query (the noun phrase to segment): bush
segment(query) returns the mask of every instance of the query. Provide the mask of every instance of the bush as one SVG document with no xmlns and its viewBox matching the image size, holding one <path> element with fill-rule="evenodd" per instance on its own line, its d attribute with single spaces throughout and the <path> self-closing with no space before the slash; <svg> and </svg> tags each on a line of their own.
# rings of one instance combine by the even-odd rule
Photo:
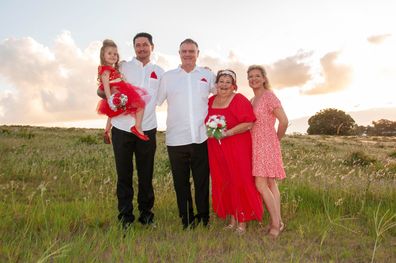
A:
<svg viewBox="0 0 396 263">
<path fill-rule="evenodd" d="M 345 159 L 344 164 L 354 166 L 367 166 L 376 162 L 376 159 L 373 158 L 361 151 L 357 151 L 353 152 Z"/>
<path fill-rule="evenodd" d="M 97 138 L 91 135 L 86 135 L 88 136 L 83 136 L 78 139 L 78 142 L 81 143 L 87 144 L 89 145 L 98 144 L 98 142 Z"/>
</svg>

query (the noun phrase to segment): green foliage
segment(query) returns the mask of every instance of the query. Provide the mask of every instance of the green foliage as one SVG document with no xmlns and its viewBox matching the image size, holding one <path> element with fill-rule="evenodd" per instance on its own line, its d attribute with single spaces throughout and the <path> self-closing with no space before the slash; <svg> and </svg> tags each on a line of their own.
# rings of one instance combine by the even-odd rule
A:
<svg viewBox="0 0 396 263">
<path fill-rule="evenodd" d="M 367 166 L 376 162 L 376 160 L 365 153 L 361 151 L 357 151 L 350 153 L 346 159 L 345 159 L 344 163 L 348 165 L 355 166 L 355 165 L 360 166 Z"/>
<path fill-rule="evenodd" d="M 392 151 L 394 152 L 389 153 L 389 157 L 394 158 L 396 158 L 396 151 Z"/>
<path fill-rule="evenodd" d="M 374 127 L 369 126 L 367 131 L 368 135 L 383 136 L 396 136 L 396 121 L 393 121 L 385 119 L 380 119 L 380 120 L 372 122 L 373 126 Z"/>
<path fill-rule="evenodd" d="M 97 144 L 99 143 L 97 137 L 92 135 L 85 135 L 87 136 L 82 136 L 78 138 L 78 142 L 81 143 L 82 143 L 90 145 Z"/>
<path fill-rule="evenodd" d="M 353 129 L 355 126 L 355 122 L 351 116 L 340 110 L 330 108 L 328 109 L 324 109 L 317 113 L 313 116 L 309 118 L 308 122 L 309 126 L 307 133 L 311 135 L 319 134 L 330 135 L 348 135 L 352 134 Z"/>
<path fill-rule="evenodd" d="M 3 128 L 1 128 L 0 131 L 0 135 L 5 136 L 7 136 L 11 134 L 10 129 L 9 129 L 5 127 Z"/>
</svg>

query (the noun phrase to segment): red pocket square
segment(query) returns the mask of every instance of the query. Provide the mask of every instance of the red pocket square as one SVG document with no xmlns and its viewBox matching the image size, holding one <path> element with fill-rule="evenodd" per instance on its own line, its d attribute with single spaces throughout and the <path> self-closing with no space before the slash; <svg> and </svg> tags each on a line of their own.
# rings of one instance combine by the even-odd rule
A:
<svg viewBox="0 0 396 263">
<path fill-rule="evenodd" d="M 206 78 L 202 78 L 201 81 L 206 82 L 207 82 L 207 79 Z"/>
<path fill-rule="evenodd" d="M 158 78 L 155 72 L 153 71 L 150 76 L 150 78 L 157 79 L 158 79 Z"/>
</svg>

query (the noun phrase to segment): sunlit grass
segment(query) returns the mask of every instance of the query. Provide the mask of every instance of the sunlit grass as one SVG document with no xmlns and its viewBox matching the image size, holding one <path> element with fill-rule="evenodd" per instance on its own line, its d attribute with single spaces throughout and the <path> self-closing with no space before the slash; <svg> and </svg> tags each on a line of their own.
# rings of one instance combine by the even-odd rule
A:
<svg viewBox="0 0 396 263">
<path fill-rule="evenodd" d="M 115 190 L 116 178 L 111 146 L 102 143 L 100 130 L 90 129 L 68 129 L 13 126 L 0 126 L 0 231 L 1 235 L 0 262 L 220 262 L 370 262 L 396 262 L 396 231 L 394 227 L 396 207 L 396 137 L 287 136 L 282 142 L 284 162 L 288 178 L 279 184 L 282 196 L 282 214 L 288 228 L 275 243 L 264 235 L 263 227 L 268 221 L 267 213 L 262 224 L 254 222 L 249 225 L 247 233 L 241 237 L 223 230 L 224 223 L 212 213 L 210 229 L 200 227 L 191 231 L 182 231 L 179 219 L 163 134 L 159 132 L 155 168 L 154 186 L 156 195 L 155 212 L 157 228 L 146 228 L 137 223 L 125 235 L 117 222 Z"/>
</svg>

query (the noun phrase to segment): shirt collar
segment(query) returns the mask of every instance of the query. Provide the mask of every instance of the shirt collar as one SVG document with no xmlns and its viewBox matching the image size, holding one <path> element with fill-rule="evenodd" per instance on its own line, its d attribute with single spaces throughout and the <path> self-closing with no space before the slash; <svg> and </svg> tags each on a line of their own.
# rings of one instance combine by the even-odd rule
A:
<svg viewBox="0 0 396 263">
<path fill-rule="evenodd" d="M 195 71 L 201 72 L 202 70 L 202 68 L 196 65 L 194 69 L 190 72 L 188 73 L 191 73 Z M 181 68 L 181 64 L 180 63 L 177 69 L 177 71 L 181 72 L 179 71 L 185 71 Z"/>
<path fill-rule="evenodd" d="M 132 62 L 135 63 L 135 64 L 140 66 L 141 67 L 146 67 L 152 64 L 150 60 L 145 66 L 142 65 L 144 64 L 135 57 L 133 57 Z"/>
</svg>

